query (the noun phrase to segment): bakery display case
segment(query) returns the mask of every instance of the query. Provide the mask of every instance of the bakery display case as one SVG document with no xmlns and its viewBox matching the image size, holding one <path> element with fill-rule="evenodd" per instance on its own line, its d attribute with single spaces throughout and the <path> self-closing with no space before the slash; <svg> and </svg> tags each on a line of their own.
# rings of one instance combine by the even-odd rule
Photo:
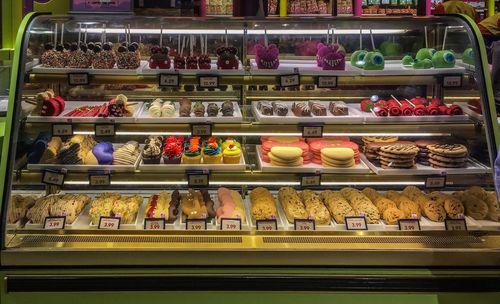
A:
<svg viewBox="0 0 500 304">
<path fill-rule="evenodd" d="M 138 16 L 73 16 L 28 15 L 18 37 L 2 161 L 4 176 L 2 205 L 2 267 L 101 267 L 95 274 L 120 272 L 124 276 L 132 275 L 128 266 L 153 274 L 162 267 L 212 266 L 221 274 L 225 267 L 255 267 L 234 272 L 255 274 L 258 278 L 278 265 L 287 271 L 273 273 L 283 279 L 270 280 L 269 290 L 292 290 L 286 281 L 294 276 L 334 275 L 330 267 L 480 267 L 498 265 L 500 214 L 492 170 L 500 138 L 489 77 L 485 68 L 484 45 L 478 40 L 478 29 L 461 16 L 242 20 L 243 19 L 138 17 Z M 57 292 L 55 285 L 31 285 L 11 272 L 6 290 L 22 292 L 43 286 Z M 491 268 L 475 277 L 498 276 Z M 459 291 L 460 284 L 438 290 Z M 498 291 L 487 284 L 485 290 Z"/>
</svg>

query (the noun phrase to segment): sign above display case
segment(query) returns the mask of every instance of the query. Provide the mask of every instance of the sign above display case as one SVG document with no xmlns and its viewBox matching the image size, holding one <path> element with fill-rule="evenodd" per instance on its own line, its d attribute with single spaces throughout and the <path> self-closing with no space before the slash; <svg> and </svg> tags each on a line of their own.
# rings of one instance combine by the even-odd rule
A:
<svg viewBox="0 0 500 304">
<path fill-rule="evenodd" d="M 109 12 L 118 13 L 133 13 L 134 6 L 133 0 L 71 0 L 71 12 L 84 13 L 111 13 Z"/>
</svg>

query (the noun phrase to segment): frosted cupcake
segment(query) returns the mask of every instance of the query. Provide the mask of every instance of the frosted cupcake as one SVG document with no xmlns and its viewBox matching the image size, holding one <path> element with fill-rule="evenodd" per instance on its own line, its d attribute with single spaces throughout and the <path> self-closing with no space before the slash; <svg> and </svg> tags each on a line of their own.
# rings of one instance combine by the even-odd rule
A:
<svg viewBox="0 0 500 304">
<path fill-rule="evenodd" d="M 201 154 L 200 143 L 199 145 L 200 138 L 198 137 L 192 137 L 185 146 L 184 151 L 182 155 L 182 163 L 187 164 L 200 164 L 201 162 L 202 155 Z"/>
<path fill-rule="evenodd" d="M 239 164 L 241 156 L 241 150 L 240 148 L 233 144 L 229 144 L 225 150 L 223 150 L 223 163 L 226 164 Z"/>
<path fill-rule="evenodd" d="M 202 151 L 203 161 L 204 164 L 220 164 L 222 160 L 222 151 L 220 146 L 215 137 L 210 137 L 212 138 L 209 138 Z"/>
</svg>

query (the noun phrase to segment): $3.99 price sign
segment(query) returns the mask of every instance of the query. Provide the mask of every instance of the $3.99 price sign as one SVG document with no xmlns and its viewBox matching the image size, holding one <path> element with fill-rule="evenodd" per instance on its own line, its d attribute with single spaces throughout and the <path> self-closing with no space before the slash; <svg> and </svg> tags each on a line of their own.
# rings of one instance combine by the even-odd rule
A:
<svg viewBox="0 0 500 304">
<path fill-rule="evenodd" d="M 337 86 L 337 76 L 318 76 L 317 79 L 317 83 L 316 83 L 318 88 L 336 88 Z"/>
<path fill-rule="evenodd" d="M 349 230 L 368 230 L 366 219 L 364 216 L 354 216 L 350 217 L 345 217 L 345 221 L 346 229 Z"/>
<path fill-rule="evenodd" d="M 190 230 L 199 231 L 207 230 L 207 220 L 205 219 L 186 219 L 186 230 Z"/>
<path fill-rule="evenodd" d="M 277 224 L 277 220 L 276 219 L 273 219 L 269 220 L 256 220 L 256 226 L 257 230 L 262 231 L 274 231 L 278 230 Z"/>
<path fill-rule="evenodd" d="M 69 73 L 68 76 L 68 83 L 70 86 L 79 85 L 88 85 L 89 83 L 89 74 L 87 73 Z"/>
<path fill-rule="evenodd" d="M 465 231 L 467 230 L 467 226 L 466 221 L 465 219 L 446 219 L 445 222 L 445 226 L 447 231 Z"/>
<path fill-rule="evenodd" d="M 242 225 L 241 220 L 240 218 L 223 218 L 222 217 L 220 226 L 221 230 L 232 231 L 238 231 L 242 229 Z"/>
<path fill-rule="evenodd" d="M 120 228 L 121 218 L 119 217 L 100 217 L 99 223 L 98 225 L 98 229 L 113 230 L 117 230 Z"/>
<path fill-rule="evenodd" d="M 281 88 L 282 87 L 291 87 L 300 86 L 300 74 L 296 73 L 296 74 L 283 75 L 279 76 L 279 80 Z"/>
<path fill-rule="evenodd" d="M 50 216 L 45 218 L 43 228 L 46 229 L 50 230 L 53 229 L 64 229 L 65 227 L 66 216 Z"/>
<path fill-rule="evenodd" d="M 313 231 L 316 229 L 315 222 L 314 220 L 310 219 L 295 219 L 294 222 L 294 230 L 299 231 Z"/>
<path fill-rule="evenodd" d="M 166 223 L 164 218 L 145 218 L 144 221 L 144 229 L 147 230 L 163 230 L 165 229 L 165 225 Z"/>
<path fill-rule="evenodd" d="M 404 231 L 419 231 L 421 230 L 419 220 L 417 219 L 399 219 L 398 222 L 399 230 Z"/>
</svg>

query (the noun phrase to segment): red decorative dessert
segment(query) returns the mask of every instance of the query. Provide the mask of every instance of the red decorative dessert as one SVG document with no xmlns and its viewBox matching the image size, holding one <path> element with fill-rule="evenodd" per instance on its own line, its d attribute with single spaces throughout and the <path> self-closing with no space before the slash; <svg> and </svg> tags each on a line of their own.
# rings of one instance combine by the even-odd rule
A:
<svg viewBox="0 0 500 304">
<path fill-rule="evenodd" d="M 430 115 L 439 115 L 440 113 L 438 106 L 434 104 L 429 104 L 431 105 L 427 106 L 427 113 Z"/>
<path fill-rule="evenodd" d="M 389 113 L 387 107 L 379 106 L 378 106 L 374 108 L 375 115 L 377 116 L 384 117 L 388 116 Z"/>
<path fill-rule="evenodd" d="M 391 116 L 400 116 L 402 115 L 402 111 L 399 105 L 394 105 L 396 106 L 390 106 L 389 108 L 389 112 Z"/>
<path fill-rule="evenodd" d="M 198 57 L 198 65 L 199 69 L 211 69 L 211 61 L 210 57 L 206 54 L 203 54 Z"/>
<path fill-rule="evenodd" d="M 387 107 L 388 105 L 386 101 L 384 100 L 379 100 L 374 104 L 378 107 Z"/>
<path fill-rule="evenodd" d="M 415 116 L 425 116 L 427 114 L 427 110 L 425 106 L 426 105 L 418 104 L 420 105 L 416 105 L 413 110 Z"/>
<path fill-rule="evenodd" d="M 450 115 L 463 115 L 463 111 L 461 107 L 459 105 L 453 104 L 447 110 L 447 114 Z"/>
<path fill-rule="evenodd" d="M 427 99 L 422 97 L 416 97 L 411 99 L 410 98 L 410 102 L 416 106 L 417 105 L 427 105 L 428 103 Z"/>
<path fill-rule="evenodd" d="M 152 69 L 169 69 L 171 64 L 170 62 L 169 51 L 170 53 L 170 48 L 166 47 L 161 47 L 157 45 L 151 48 L 150 53 L 151 51 L 151 56 L 149 62 L 149 67 Z"/>
<path fill-rule="evenodd" d="M 177 55 L 174 59 L 174 68 L 177 69 L 185 69 L 186 67 L 186 62 L 184 57 L 180 55 Z"/>
<path fill-rule="evenodd" d="M 404 103 L 401 108 L 402 114 L 404 116 L 412 116 L 414 113 L 414 108 L 410 105 L 408 103 Z"/>
<path fill-rule="evenodd" d="M 217 68 L 220 69 L 238 69 L 239 65 L 239 60 L 237 56 L 238 51 L 236 47 L 230 46 L 225 46 L 217 48 L 216 52 L 218 56 L 217 64 Z"/>
<path fill-rule="evenodd" d="M 371 109 L 373 109 L 374 105 L 372 101 L 368 99 L 367 99 L 360 101 L 360 109 L 364 112 L 371 112 Z"/>
<path fill-rule="evenodd" d="M 394 107 L 399 106 L 399 104 L 395 99 L 391 99 L 387 101 L 386 106 L 389 107 Z"/>
<path fill-rule="evenodd" d="M 432 98 L 430 102 L 431 105 L 439 106 L 443 104 L 441 100 L 437 98 Z"/>
<path fill-rule="evenodd" d="M 449 115 L 447 114 L 448 110 L 448 106 L 444 104 L 439 106 L 438 107 L 440 115 Z"/>
<path fill-rule="evenodd" d="M 186 59 L 186 69 L 198 69 L 198 58 L 195 56 L 188 56 Z"/>
</svg>

